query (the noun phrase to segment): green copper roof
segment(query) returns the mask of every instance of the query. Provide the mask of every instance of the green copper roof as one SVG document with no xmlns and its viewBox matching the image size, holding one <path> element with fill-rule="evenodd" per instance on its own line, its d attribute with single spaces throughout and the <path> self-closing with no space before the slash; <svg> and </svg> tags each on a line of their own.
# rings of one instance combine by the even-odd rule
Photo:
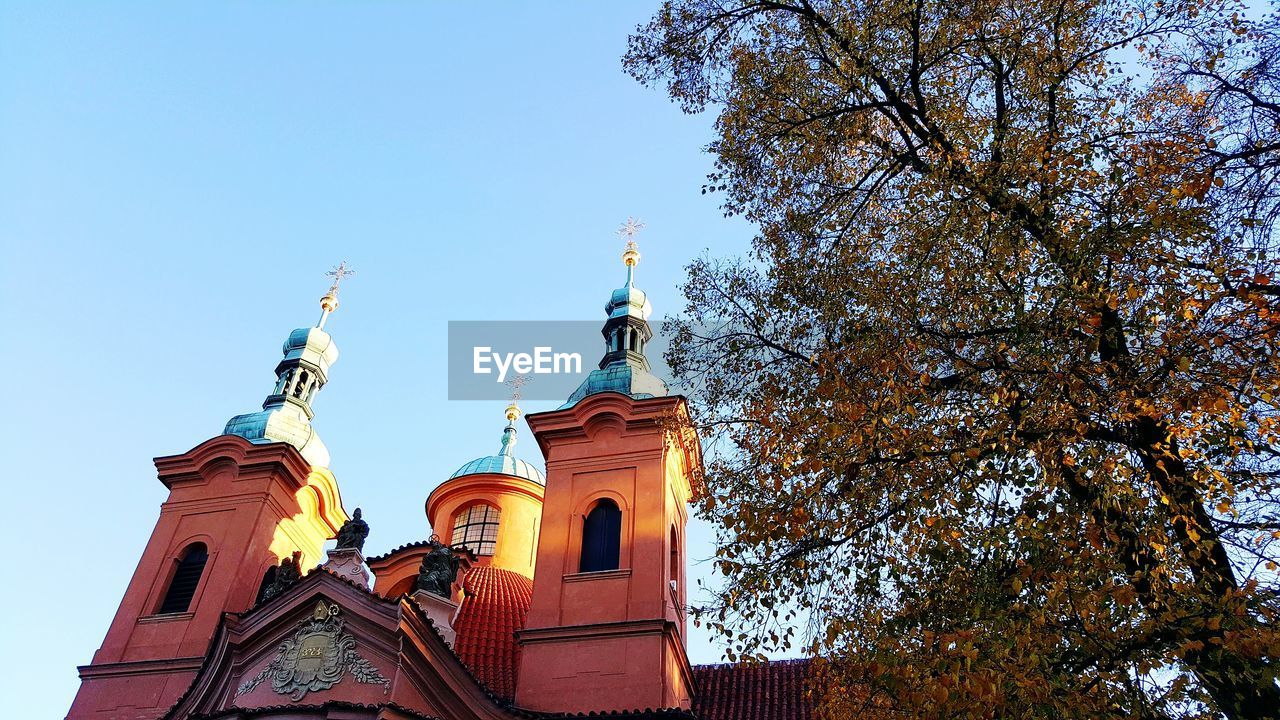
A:
<svg viewBox="0 0 1280 720">
<path fill-rule="evenodd" d="M 545 479 L 541 471 L 531 464 L 515 457 L 514 450 L 516 443 L 516 431 L 513 420 L 504 430 L 501 448 L 498 454 L 478 458 L 465 464 L 451 475 L 450 479 L 468 475 L 487 474 L 497 474 L 523 478 L 545 486 Z"/>
<path fill-rule="evenodd" d="M 317 327 L 295 329 L 286 340 L 282 349 L 283 357 L 276 369 L 277 382 L 273 391 L 264 402 L 261 411 L 238 415 L 230 419 L 224 429 L 224 434 L 236 435 L 256 443 L 284 442 L 293 445 L 312 466 L 327 467 L 330 462 L 329 452 L 311 424 L 312 413 L 311 404 L 315 396 L 327 381 L 328 371 L 338 357 L 338 348 L 328 333 Z"/>
<path fill-rule="evenodd" d="M 327 467 L 330 461 L 329 453 L 311 424 L 312 412 L 311 404 L 319 390 L 327 383 L 329 370 L 339 357 L 338 349 L 332 338 L 323 328 L 331 313 L 337 309 L 339 283 L 353 272 L 344 261 L 327 274 L 334 278 L 329 290 L 320 300 L 322 312 L 316 326 L 296 329 L 290 333 L 282 348 L 283 357 L 276 367 L 276 385 L 263 403 L 261 411 L 238 415 L 230 419 L 224 429 L 224 434 L 240 436 L 254 443 L 284 442 L 293 445 L 312 466 Z"/>
<path fill-rule="evenodd" d="M 606 313 L 610 318 L 626 316 L 630 316 L 645 320 L 652 314 L 652 307 L 644 291 L 629 285 L 614 290 L 605 308 Z"/>
<path fill-rule="evenodd" d="M 295 407 L 282 406 L 233 417 L 225 427 L 224 434 L 237 435 L 258 444 L 284 442 L 293 445 L 312 466 L 329 467 L 330 454 L 306 415 Z"/>
<path fill-rule="evenodd" d="M 599 369 L 594 369 L 560 409 L 568 408 L 589 395 L 605 392 L 617 392 L 638 399 L 666 396 L 669 390 L 664 382 L 645 368 L 635 366 L 624 361 L 617 361 Z"/>
</svg>

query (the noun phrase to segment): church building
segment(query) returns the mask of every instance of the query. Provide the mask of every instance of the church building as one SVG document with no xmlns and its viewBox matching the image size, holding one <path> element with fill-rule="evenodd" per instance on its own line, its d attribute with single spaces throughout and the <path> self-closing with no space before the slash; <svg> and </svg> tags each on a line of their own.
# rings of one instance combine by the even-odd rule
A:
<svg viewBox="0 0 1280 720">
<path fill-rule="evenodd" d="M 801 660 L 754 665 L 691 665 L 687 655 L 686 526 L 690 502 L 698 494 L 702 450 L 684 397 L 671 394 L 646 361 L 651 304 L 634 282 L 639 253 L 631 241 L 623 254 L 627 280 L 607 300 L 604 358 L 560 408 L 523 417 L 547 472 L 517 456 L 519 407 L 508 407 L 495 454 L 465 462 L 422 499 L 431 532 L 380 556 L 363 556 L 368 527 L 359 508 L 347 513 L 325 446 L 312 424 L 314 403 L 339 355 L 325 324 L 338 305 L 339 267 L 316 324 L 288 335 L 273 387 L 260 411 L 232 417 L 222 433 L 181 454 L 156 458 L 157 474 L 170 493 L 103 642 L 89 663 L 79 668 L 82 684 L 66 717 L 70 720 L 373 720 L 440 720 L 564 718 L 592 714 L 621 718 L 806 720 L 815 714 L 805 689 L 810 665 Z"/>
</svg>

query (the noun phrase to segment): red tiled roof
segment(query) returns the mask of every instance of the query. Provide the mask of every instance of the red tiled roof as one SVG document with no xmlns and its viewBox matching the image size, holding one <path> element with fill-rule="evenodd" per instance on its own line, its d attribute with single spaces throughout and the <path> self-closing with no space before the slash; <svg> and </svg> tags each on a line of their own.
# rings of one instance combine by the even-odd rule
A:
<svg viewBox="0 0 1280 720">
<path fill-rule="evenodd" d="M 694 666 L 693 671 L 699 692 L 692 704 L 692 711 L 704 720 L 810 720 L 813 716 L 813 701 L 806 697 L 805 688 L 810 668 L 809 660 L 800 659 L 768 662 L 760 665 L 724 664 Z"/>
<path fill-rule="evenodd" d="M 454 651 L 471 672 L 487 689 L 506 701 L 514 699 L 520 655 L 514 634 L 523 628 L 531 600 L 532 580 L 515 572 L 491 567 L 472 567 L 463 577 L 465 596 L 453 627 L 456 634 Z M 805 694 L 810 665 L 809 660 L 782 660 L 757 665 L 723 664 L 693 666 L 693 671 L 699 692 L 693 701 L 692 711 L 703 720 L 812 720 L 814 703 Z"/>
<path fill-rule="evenodd" d="M 472 567 L 462 578 L 465 595 L 453 627 L 456 634 L 454 651 L 475 677 L 493 693 L 508 701 L 514 698 L 519 657 L 514 633 L 523 628 L 531 600 L 532 580 L 514 572 L 490 567 Z"/>
</svg>

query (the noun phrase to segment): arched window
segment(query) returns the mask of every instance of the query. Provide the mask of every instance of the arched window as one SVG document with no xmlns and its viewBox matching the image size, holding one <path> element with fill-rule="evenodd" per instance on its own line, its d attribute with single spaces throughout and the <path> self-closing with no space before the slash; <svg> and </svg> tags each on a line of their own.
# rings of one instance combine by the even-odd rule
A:
<svg viewBox="0 0 1280 720">
<path fill-rule="evenodd" d="M 268 590 L 275 581 L 278 571 L 278 566 L 273 564 L 265 572 L 260 585 L 255 601 L 255 605 L 262 602 Z"/>
<path fill-rule="evenodd" d="M 594 572 L 618 569 L 621 527 L 621 512 L 614 501 L 606 498 L 598 501 L 584 518 L 580 563 L 579 572 Z"/>
<path fill-rule="evenodd" d="M 681 570 L 679 540 L 675 527 L 673 526 L 670 532 L 670 541 L 669 578 L 672 589 L 678 591 L 678 587 L 681 576 Z"/>
<path fill-rule="evenodd" d="M 494 555 L 499 525 L 499 509 L 488 505 L 477 504 L 461 511 L 455 517 L 451 541 L 452 545 L 464 545 L 478 555 Z"/>
<path fill-rule="evenodd" d="M 308 384 L 310 381 L 310 374 L 305 370 L 301 370 L 299 373 L 298 379 L 294 386 L 293 395 L 296 398 L 303 398 Z"/>
<path fill-rule="evenodd" d="M 181 556 L 171 580 L 168 589 L 158 610 L 159 614 L 187 612 L 195 593 L 208 558 L 207 547 L 202 543 L 194 543 L 185 549 Z"/>
</svg>

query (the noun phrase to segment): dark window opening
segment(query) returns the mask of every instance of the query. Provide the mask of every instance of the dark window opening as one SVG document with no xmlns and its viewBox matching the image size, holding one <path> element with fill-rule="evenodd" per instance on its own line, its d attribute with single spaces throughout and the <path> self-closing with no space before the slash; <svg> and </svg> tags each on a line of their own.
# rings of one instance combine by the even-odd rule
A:
<svg viewBox="0 0 1280 720">
<path fill-rule="evenodd" d="M 310 377 L 306 370 L 300 371 L 298 379 L 294 386 L 293 395 L 296 398 L 302 398 L 306 389 L 306 385 L 310 382 Z"/>
<path fill-rule="evenodd" d="M 199 583 L 208 558 L 207 547 L 202 543 L 196 543 L 189 546 L 181 556 L 158 612 L 159 614 L 187 612 Z"/>
<path fill-rule="evenodd" d="M 580 572 L 595 572 L 619 569 L 621 519 L 621 512 L 615 502 L 609 499 L 603 499 L 598 501 L 584 519 L 580 565 Z"/>
<path fill-rule="evenodd" d="M 678 592 L 678 587 L 681 576 L 679 541 L 676 529 L 672 526 L 670 536 L 670 580 L 672 589 Z"/>
</svg>

